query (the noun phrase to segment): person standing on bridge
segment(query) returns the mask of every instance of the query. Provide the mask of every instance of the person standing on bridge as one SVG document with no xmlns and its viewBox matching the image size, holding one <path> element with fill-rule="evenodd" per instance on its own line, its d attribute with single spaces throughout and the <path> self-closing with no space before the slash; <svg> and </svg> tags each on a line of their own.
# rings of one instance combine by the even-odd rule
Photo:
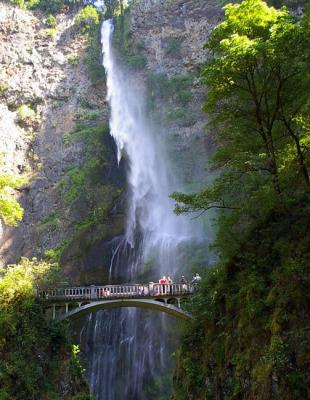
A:
<svg viewBox="0 0 310 400">
<path fill-rule="evenodd" d="M 202 278 L 201 277 L 197 272 L 193 277 L 192 282 L 194 290 L 195 292 L 198 288 L 199 283 L 200 284 Z"/>
<path fill-rule="evenodd" d="M 181 285 L 182 283 L 182 292 L 185 292 L 187 289 L 187 281 L 185 277 L 185 276 L 182 275 L 182 276 L 180 280 Z"/>
<path fill-rule="evenodd" d="M 165 294 L 166 292 L 166 287 L 167 281 L 166 276 L 162 276 L 164 277 L 160 278 L 159 283 L 161 286 L 160 294 Z"/>
<path fill-rule="evenodd" d="M 172 284 L 173 282 L 170 276 L 171 275 L 168 275 L 167 280 L 167 285 L 168 283 L 167 289 L 167 293 L 172 294 Z"/>
</svg>

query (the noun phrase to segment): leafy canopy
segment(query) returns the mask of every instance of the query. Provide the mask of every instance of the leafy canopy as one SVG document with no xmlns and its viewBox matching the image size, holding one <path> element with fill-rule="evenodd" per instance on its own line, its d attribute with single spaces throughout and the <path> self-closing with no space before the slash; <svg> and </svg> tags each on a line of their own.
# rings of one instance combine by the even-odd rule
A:
<svg viewBox="0 0 310 400">
<path fill-rule="evenodd" d="M 75 22 L 83 28 L 84 32 L 90 31 L 92 29 L 98 25 L 100 21 L 99 13 L 95 7 L 91 5 L 89 5 L 85 7 L 76 15 Z"/>
<path fill-rule="evenodd" d="M 7 400 L 72 398 L 78 398 L 90 400 L 87 387 L 83 375 L 83 370 L 78 358 L 78 350 L 76 345 L 72 349 L 65 324 L 46 318 L 46 311 L 40 302 L 36 299 L 35 292 L 37 287 L 48 287 L 56 285 L 59 281 L 58 265 L 35 259 L 22 258 L 19 264 L 9 266 L 5 269 L 0 269 L 0 399 Z M 66 386 L 64 390 L 64 382 L 66 382 Z"/>
<path fill-rule="evenodd" d="M 285 208 L 291 200 L 309 192 L 309 90 L 310 83 L 309 64 L 310 33 L 308 12 L 300 21 L 293 18 L 285 7 L 277 10 L 260 0 L 246 0 L 239 4 L 229 4 L 224 7 L 225 13 L 224 21 L 216 26 L 206 46 L 213 54 L 213 59 L 203 68 L 201 81 L 208 87 L 208 94 L 204 109 L 212 118 L 211 123 L 217 127 L 217 149 L 212 160 L 215 167 L 222 171 L 211 185 L 200 192 L 191 195 L 179 193 L 175 193 L 171 196 L 177 201 L 176 212 L 206 211 L 212 208 L 223 210 L 220 215 L 219 224 L 225 242 L 230 242 L 232 237 L 238 237 L 246 228 L 275 208 Z"/>
</svg>

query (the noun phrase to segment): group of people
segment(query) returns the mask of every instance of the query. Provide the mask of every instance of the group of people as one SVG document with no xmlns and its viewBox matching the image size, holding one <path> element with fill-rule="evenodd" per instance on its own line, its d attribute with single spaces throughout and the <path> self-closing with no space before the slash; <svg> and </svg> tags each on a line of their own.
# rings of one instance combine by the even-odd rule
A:
<svg viewBox="0 0 310 400">
<path fill-rule="evenodd" d="M 163 277 L 159 279 L 159 284 L 172 284 L 173 282 L 170 276 L 168 274 L 167 278 L 166 276 L 163 276 Z"/>
<path fill-rule="evenodd" d="M 170 276 L 168 274 L 167 278 L 166 275 L 159 279 L 159 284 L 172 284 L 173 282 Z M 202 278 L 201 277 L 198 273 L 195 273 L 191 281 L 192 284 L 199 284 Z M 189 283 L 185 277 L 185 276 L 182 275 L 180 281 L 180 283 L 185 284 Z"/>
</svg>

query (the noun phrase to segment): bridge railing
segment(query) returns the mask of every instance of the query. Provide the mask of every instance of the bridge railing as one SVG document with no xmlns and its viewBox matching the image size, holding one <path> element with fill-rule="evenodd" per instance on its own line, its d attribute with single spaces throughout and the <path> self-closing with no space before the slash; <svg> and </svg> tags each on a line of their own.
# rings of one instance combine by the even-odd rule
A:
<svg viewBox="0 0 310 400">
<path fill-rule="evenodd" d="M 45 300 L 98 300 L 123 298 L 147 297 L 176 296 L 182 296 L 192 294 L 195 288 L 191 283 L 175 283 L 169 284 L 149 283 L 147 284 L 110 285 L 101 286 L 75 287 L 50 289 L 46 290 L 38 290 L 38 297 Z"/>
</svg>

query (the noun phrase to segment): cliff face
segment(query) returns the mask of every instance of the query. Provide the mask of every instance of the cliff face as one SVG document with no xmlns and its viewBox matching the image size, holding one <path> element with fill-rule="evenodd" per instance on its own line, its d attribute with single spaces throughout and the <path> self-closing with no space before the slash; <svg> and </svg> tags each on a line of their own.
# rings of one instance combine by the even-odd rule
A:
<svg viewBox="0 0 310 400">
<path fill-rule="evenodd" d="M 146 82 L 148 107 L 149 115 L 153 121 L 168 139 L 168 147 L 169 155 L 177 172 L 190 192 L 197 187 L 198 180 L 202 185 L 212 176 L 206 172 L 208 155 L 212 152 L 213 133 L 211 129 L 206 127 L 208 121 L 206 115 L 202 110 L 205 94 L 205 88 L 200 85 L 199 78 L 200 71 L 210 55 L 204 46 L 212 29 L 222 16 L 221 9 L 216 1 L 189 0 L 185 1 L 178 0 L 172 1 L 148 0 L 142 0 L 133 2 L 130 14 L 130 22 L 133 40 L 139 52 L 146 57 L 146 67 L 142 73 Z"/>
<path fill-rule="evenodd" d="M 208 56 L 208 51 L 203 48 L 214 25 L 218 22 L 221 15 L 220 7 L 216 1 L 192 0 L 183 1 L 179 0 L 172 1 L 148 0 L 135 1 L 131 10 L 132 29 L 136 38 L 144 41 L 148 55 L 147 59 L 149 68 L 153 70 L 164 71 L 171 75 L 184 72 L 184 70 L 195 70 L 204 64 Z"/>
<path fill-rule="evenodd" d="M 123 166 L 118 167 L 115 155 L 115 145 L 107 133 L 108 109 L 105 99 L 106 91 L 104 80 L 93 82 L 89 73 L 89 41 L 74 24 L 74 13 L 57 15 L 57 25 L 55 30 L 47 27 L 45 16 L 37 12 L 23 11 L 2 0 L 0 4 L 0 51 L 1 57 L 0 88 L 0 150 L 4 155 L 4 170 L 27 175 L 30 183 L 17 194 L 25 210 L 24 220 L 17 228 L 2 227 L 0 246 L 2 265 L 17 261 L 21 255 L 31 257 L 47 254 L 53 258 L 60 257 L 64 272 L 76 283 L 89 283 L 105 281 L 111 254 L 112 239 L 123 233 L 123 190 L 125 182 Z M 143 68 L 135 72 L 146 89 L 146 99 L 149 116 L 160 133 L 168 136 L 168 151 L 174 165 L 189 191 L 195 188 L 194 181 L 205 182 L 208 178 L 205 173 L 206 157 L 212 146 L 212 132 L 206 135 L 205 127 L 207 120 L 201 110 L 204 93 L 198 82 L 199 70 L 209 55 L 203 48 L 212 27 L 220 17 L 220 11 L 215 2 L 182 1 L 164 2 L 163 1 L 134 1 L 127 16 L 129 39 L 135 56 L 142 56 L 146 61 Z M 97 64 L 100 65 L 100 50 L 97 46 Z M 90 160 L 97 160 L 96 166 Z"/>
<path fill-rule="evenodd" d="M 100 192 L 105 188 L 115 201 L 119 195 L 123 175 L 116 162 L 114 144 L 110 139 L 106 128 L 108 111 L 105 99 L 106 95 L 104 83 L 92 84 L 87 63 L 89 40 L 74 26 L 74 14 L 58 15 L 56 30 L 50 29 L 46 26 L 44 15 L 20 10 L 5 2 L 0 2 L 0 47 L 1 61 L 0 83 L 2 89 L 0 95 L 0 150 L 4 155 L 4 167 L 6 171 L 28 174 L 29 184 L 22 189 L 19 196 L 25 210 L 24 219 L 17 229 L 2 227 L 1 248 L 1 265 L 17 261 L 20 256 L 40 256 L 50 249 L 58 250 L 67 247 L 79 247 L 80 224 L 89 219 L 89 212 L 100 205 Z M 94 245 L 98 253 L 109 235 L 118 235 L 122 230 L 122 217 L 113 212 L 115 216 L 104 215 L 104 225 L 112 231 L 87 239 L 89 253 Z M 63 260 L 64 271 L 77 281 L 89 280 L 84 276 L 85 260 L 69 251 L 71 255 Z M 87 260 L 89 268 L 93 268 L 93 279 L 103 279 L 99 270 L 104 266 L 98 259 L 100 255 L 95 259 Z M 99 151 L 106 154 L 101 159 L 97 169 L 87 168 L 90 158 L 96 158 Z M 79 181 L 78 171 L 84 171 L 84 188 L 90 192 L 87 201 Z M 102 186 L 97 182 L 91 183 L 94 174 L 101 174 Z M 89 223 L 87 234 L 91 232 L 94 224 Z M 113 205 L 106 201 L 107 213 Z"/>
</svg>

